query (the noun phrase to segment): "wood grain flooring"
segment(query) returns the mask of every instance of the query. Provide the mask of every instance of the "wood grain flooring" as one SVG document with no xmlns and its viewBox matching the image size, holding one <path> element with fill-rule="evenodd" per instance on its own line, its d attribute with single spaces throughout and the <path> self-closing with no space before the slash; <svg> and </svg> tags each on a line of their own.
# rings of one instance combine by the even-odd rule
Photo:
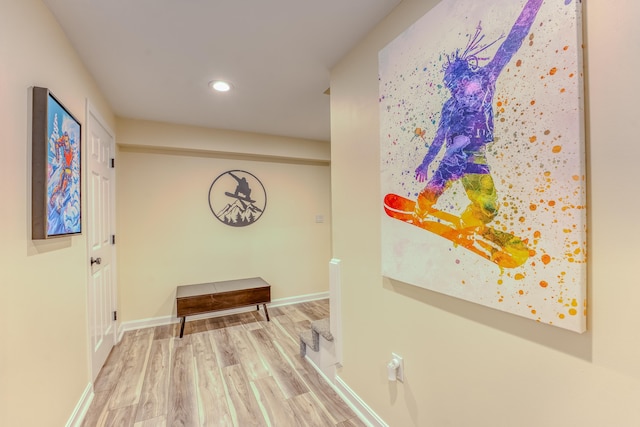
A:
<svg viewBox="0 0 640 427">
<path fill-rule="evenodd" d="M 186 322 L 184 338 L 179 339 L 179 324 L 168 325 L 127 332 L 119 344 L 115 346 L 94 384 L 94 398 L 82 426 L 125 426 L 140 427 L 257 426 L 292 427 L 365 426 L 309 363 L 299 356 L 298 333 L 310 327 L 311 321 L 330 316 L 328 299 L 268 309 L 272 320 L 268 323 L 259 311 Z"/>
</svg>

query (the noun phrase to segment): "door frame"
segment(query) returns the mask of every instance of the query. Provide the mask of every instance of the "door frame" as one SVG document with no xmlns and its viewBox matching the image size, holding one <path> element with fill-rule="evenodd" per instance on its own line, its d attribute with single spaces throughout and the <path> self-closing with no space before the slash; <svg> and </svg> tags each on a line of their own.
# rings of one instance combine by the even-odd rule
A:
<svg viewBox="0 0 640 427">
<path fill-rule="evenodd" d="M 89 166 L 86 146 L 90 132 L 90 118 L 93 116 L 108 133 L 112 138 L 111 156 L 114 160 L 116 156 L 116 137 L 115 133 L 91 101 L 87 97 L 86 102 L 85 146 L 83 159 L 85 167 L 83 179 L 85 183 L 88 183 Z M 86 321 L 88 363 L 89 372 L 91 379 L 91 383 L 94 383 L 97 372 L 94 376 L 93 367 L 93 357 L 91 327 L 91 318 L 90 314 L 91 306 L 89 299 L 88 287 L 91 282 L 92 271 L 91 268 L 91 242 L 87 233 L 86 240 L 86 271 L 87 276 L 86 287 L 87 291 L 86 298 L 86 312 L 87 314 Z M 117 313 L 118 307 L 118 298 L 116 244 L 110 245 L 111 257 L 112 279 L 112 304 L 113 308 Z M 115 169 L 112 169 L 112 182 L 110 198 L 111 215 L 110 234 L 115 235 L 116 225 L 115 217 L 116 211 L 116 178 Z M 88 196 L 83 197 L 85 209 L 84 220 L 86 225 L 86 221 L 89 216 L 89 211 L 88 194 L 90 190 L 89 186 L 85 184 L 85 194 Z M 114 346 L 118 344 L 119 340 L 118 328 L 120 323 L 119 319 L 116 319 L 113 329 L 113 338 Z M 88 228 L 85 224 L 85 228 L 88 234 Z"/>
</svg>

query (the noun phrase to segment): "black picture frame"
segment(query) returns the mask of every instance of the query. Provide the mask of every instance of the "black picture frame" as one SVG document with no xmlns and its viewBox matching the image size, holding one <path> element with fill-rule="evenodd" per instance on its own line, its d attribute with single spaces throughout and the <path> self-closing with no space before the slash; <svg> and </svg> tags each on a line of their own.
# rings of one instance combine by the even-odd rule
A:
<svg viewBox="0 0 640 427">
<path fill-rule="evenodd" d="M 32 133 L 31 137 L 32 151 L 32 239 L 46 239 L 82 234 L 82 209 L 81 196 L 82 184 L 81 137 L 82 127 L 80 122 L 46 87 L 32 87 Z"/>
</svg>

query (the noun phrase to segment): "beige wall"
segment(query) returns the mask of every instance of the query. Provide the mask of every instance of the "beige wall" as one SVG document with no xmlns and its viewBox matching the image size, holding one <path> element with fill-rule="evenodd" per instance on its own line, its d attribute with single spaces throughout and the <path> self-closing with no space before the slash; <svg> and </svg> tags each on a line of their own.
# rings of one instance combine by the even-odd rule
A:
<svg viewBox="0 0 640 427">
<path fill-rule="evenodd" d="M 333 70 L 331 79 L 333 256 L 343 260 L 344 367 L 338 375 L 391 426 L 636 426 L 640 424 L 640 343 L 637 338 L 640 322 L 636 306 L 640 296 L 636 268 L 640 230 L 634 225 L 640 206 L 633 174 L 640 154 L 635 128 L 639 82 L 638 30 L 634 17 L 640 15 L 640 4 L 630 0 L 594 1 L 584 5 L 587 76 L 587 135 L 590 243 L 588 332 L 580 335 L 380 277 L 380 223 L 377 52 L 438 2 L 434 0 L 405 0 Z M 404 356 L 406 382 L 388 384 L 384 367 L 393 351 Z"/>
<path fill-rule="evenodd" d="M 268 160 L 280 160 L 288 162 L 329 164 L 330 158 L 330 145 L 324 141 L 301 139 L 227 130 L 206 128 L 120 118 L 118 122 L 118 145 L 134 148 L 147 149 L 175 150 L 208 156 L 229 157 L 237 157 L 246 156 Z"/>
<path fill-rule="evenodd" d="M 272 284 L 272 300 L 328 291 L 328 263 L 330 259 L 330 192 L 329 147 L 327 143 L 131 120 L 118 120 L 117 191 L 117 249 L 120 311 L 122 322 L 175 315 L 175 290 L 178 285 L 260 276 Z M 267 205 L 264 213 L 255 224 L 238 228 L 225 225 L 213 216 L 208 203 L 208 194 L 212 181 L 221 174 L 233 168 L 248 171 L 260 179 L 267 191 Z M 323 215 L 324 222 L 316 224 L 316 215 Z"/>
<path fill-rule="evenodd" d="M 587 63 L 590 249 L 590 300 L 589 331 L 582 336 L 379 277 L 379 237 L 377 51 L 436 3 L 428 0 L 406 0 L 332 72 L 332 152 L 333 256 L 343 259 L 344 367 L 339 375 L 391 425 L 482 426 L 637 425 L 640 418 L 640 343 L 637 339 L 640 322 L 634 307 L 640 296 L 634 266 L 640 232 L 633 225 L 640 206 L 631 175 L 640 153 L 633 130 L 638 81 L 637 30 L 634 19 L 640 12 L 640 5 L 630 0 L 585 3 Z M 202 254 L 219 255 L 213 244 L 233 231 L 234 244 L 246 243 L 251 254 L 271 252 L 270 262 L 255 261 L 247 268 L 256 273 L 272 267 L 267 278 L 274 283 L 274 298 L 326 290 L 327 241 L 325 224 L 314 224 L 315 214 L 328 214 L 328 170 L 322 149 L 316 147 L 286 160 L 286 147 L 269 154 L 256 145 L 235 155 L 228 138 L 191 129 L 190 152 L 157 151 L 132 147 L 119 150 L 118 251 L 120 280 L 128 283 L 119 291 L 124 319 L 171 315 L 172 285 L 157 271 L 162 267 L 174 282 L 182 278 L 162 264 L 176 261 L 193 269 L 185 279 L 197 280 L 221 270 Z M 2 0 L 0 21 L 0 107 L 3 166 L 0 170 L 0 336 L 0 426 L 64 425 L 89 381 L 86 332 L 86 236 L 37 243 L 30 239 L 30 169 L 28 90 L 31 85 L 48 86 L 85 125 L 85 97 L 90 99 L 118 134 L 118 142 L 144 145 L 153 132 L 134 123 L 128 135 L 125 121 L 116 124 L 109 108 L 48 10 L 37 0 Z M 269 191 L 268 214 L 246 230 L 220 229 L 208 212 L 205 195 L 211 180 L 230 166 L 255 171 Z M 383 368 L 393 350 L 405 356 L 406 382 L 388 385 Z M 194 215 L 193 224 L 180 224 L 163 210 L 174 196 L 187 206 L 173 205 L 176 213 Z M 198 133 L 223 145 L 222 154 L 200 146 Z M 223 258 L 227 277 L 245 270 L 238 261 Z M 285 206 L 297 209 L 295 217 L 276 218 L 276 213 L 289 213 Z M 277 261 L 293 257 L 288 274 Z M 181 168 L 180 173 L 164 176 L 158 169 Z M 290 249 L 286 233 L 301 234 Z M 132 261 L 122 259 L 128 252 L 141 266 L 138 273 Z M 132 246 L 151 251 L 143 257 L 131 251 Z M 290 172 L 303 187 L 291 189 Z M 144 217 L 127 205 L 151 210 Z M 258 145 L 261 137 L 246 135 L 244 139 Z M 145 227 L 150 234 L 138 235 L 134 227 Z M 151 230 L 154 220 L 167 234 Z M 304 204 L 290 200 L 293 192 Z M 136 127 L 141 133 L 128 142 Z M 260 157 L 246 156 L 256 149 Z"/>
<path fill-rule="evenodd" d="M 86 97 L 92 102 L 111 125 L 116 124 L 109 108 L 48 9 L 38 0 L 2 0 L 0 7 L 0 143 L 2 149 L 2 167 L 0 171 L 0 387 L 0 426 L 59 426 L 65 424 L 89 382 L 86 305 L 87 260 L 85 235 L 46 241 L 31 241 L 31 206 L 30 195 L 31 173 L 29 131 L 29 88 L 34 85 L 48 87 L 84 125 Z"/>
</svg>

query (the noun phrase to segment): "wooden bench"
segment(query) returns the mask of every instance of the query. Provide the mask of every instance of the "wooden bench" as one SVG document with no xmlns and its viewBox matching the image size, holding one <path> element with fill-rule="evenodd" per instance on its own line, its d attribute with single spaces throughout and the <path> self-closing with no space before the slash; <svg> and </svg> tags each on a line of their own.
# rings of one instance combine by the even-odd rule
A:
<svg viewBox="0 0 640 427">
<path fill-rule="evenodd" d="M 259 305 L 263 304 L 267 322 L 269 318 L 266 304 L 271 302 L 270 291 L 270 285 L 260 277 L 190 285 L 178 286 L 176 294 L 177 316 L 181 318 L 180 339 L 183 335 L 185 322 L 187 316 L 222 310 L 242 307 L 250 305 L 256 305 L 259 311 Z"/>
</svg>

